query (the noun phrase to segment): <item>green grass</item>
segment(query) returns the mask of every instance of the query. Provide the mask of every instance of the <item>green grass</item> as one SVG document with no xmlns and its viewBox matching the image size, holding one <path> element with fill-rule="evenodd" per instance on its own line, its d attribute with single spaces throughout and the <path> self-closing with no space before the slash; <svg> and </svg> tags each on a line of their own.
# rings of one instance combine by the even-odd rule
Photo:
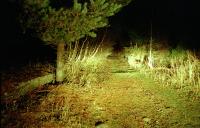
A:
<svg viewBox="0 0 200 128">
<path fill-rule="evenodd" d="M 200 61 L 195 54 L 195 53 L 189 50 L 185 50 L 182 48 L 178 48 L 170 50 L 169 48 L 162 49 L 162 50 L 158 49 L 154 49 L 154 47 L 159 47 L 157 46 L 153 46 L 158 44 L 154 43 L 153 44 L 152 49 L 153 65 L 153 69 L 149 69 L 147 63 L 144 61 L 149 61 L 144 59 L 149 54 L 149 50 L 148 45 L 134 46 L 130 48 L 129 49 L 128 57 L 132 59 L 128 59 L 129 63 L 134 64 L 133 65 L 129 65 L 133 67 L 152 78 L 156 81 L 162 82 L 162 86 L 169 86 L 178 90 L 185 95 L 192 98 L 197 99 L 200 97 Z"/>
</svg>

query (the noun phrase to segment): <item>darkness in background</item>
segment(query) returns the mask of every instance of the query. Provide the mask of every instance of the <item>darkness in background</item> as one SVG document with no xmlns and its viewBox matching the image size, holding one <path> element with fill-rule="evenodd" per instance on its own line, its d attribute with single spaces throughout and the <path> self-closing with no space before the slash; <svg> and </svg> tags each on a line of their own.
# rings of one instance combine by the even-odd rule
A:
<svg viewBox="0 0 200 128">
<path fill-rule="evenodd" d="M 199 13 L 197 5 L 199 5 L 195 1 L 183 0 L 134 0 L 131 4 L 125 7 L 116 15 L 110 19 L 110 23 L 112 31 L 117 39 L 122 40 L 128 40 L 129 36 L 128 35 L 129 31 L 134 31 L 145 37 L 145 36 L 149 36 L 151 21 L 153 28 L 153 36 L 158 38 L 164 36 L 170 39 L 172 45 L 176 45 L 177 42 L 184 42 L 183 46 L 190 48 L 197 48 L 199 32 L 198 27 L 199 23 L 197 19 L 198 19 Z M 2 30 L 1 28 L 2 34 L 0 50 L 1 52 L 1 69 L 11 66 L 25 65 L 30 61 L 47 61 L 55 59 L 55 50 L 48 46 L 43 45 L 39 39 L 30 38 L 29 34 L 23 35 L 18 22 L 17 17 L 19 9 L 16 3 L 17 0 L 5 0 L 1 2 L 2 15 L 1 20 Z M 56 3 L 55 8 L 60 6 L 64 3 Z"/>
<path fill-rule="evenodd" d="M 199 9 L 198 5 L 196 1 L 182 0 L 134 0 L 131 4 L 122 9 L 118 14 L 111 19 L 112 27 L 114 31 L 120 33 L 120 35 L 128 35 L 129 31 L 133 31 L 137 33 L 142 36 L 150 37 L 151 25 L 152 24 L 153 37 L 160 38 L 164 37 L 168 38 L 172 45 L 176 45 L 176 43 L 182 42 L 182 46 L 186 48 L 198 48 L 198 35 L 199 31 L 198 27 L 200 22 L 198 20 L 200 16 Z"/>
<path fill-rule="evenodd" d="M 17 18 L 19 11 L 19 7 L 16 3 L 16 0 L 5 0 L 1 2 L 1 10 L 2 8 L 1 14 L 2 12 L 1 23 L 2 27 L 1 28 L 1 33 L 2 39 L 1 37 L 0 51 L 1 63 L 0 68 L 0 72 L 1 70 L 5 70 L 8 68 L 22 67 L 30 63 L 35 63 L 39 62 L 43 63 L 47 62 L 54 63 L 53 60 L 55 60 L 56 54 L 55 56 L 55 51 L 56 50 L 51 47 L 46 45 L 40 40 L 36 38 L 32 38 L 29 33 L 25 34 L 25 36 L 22 32 L 22 28 L 21 30 L 20 27 L 19 22 Z"/>
</svg>

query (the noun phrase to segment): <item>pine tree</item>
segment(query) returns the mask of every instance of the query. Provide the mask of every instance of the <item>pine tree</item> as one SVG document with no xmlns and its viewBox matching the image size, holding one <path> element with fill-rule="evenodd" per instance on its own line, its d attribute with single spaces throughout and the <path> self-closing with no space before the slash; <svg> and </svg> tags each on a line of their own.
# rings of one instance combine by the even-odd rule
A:
<svg viewBox="0 0 200 128">
<path fill-rule="evenodd" d="M 36 33 L 33 34 L 41 39 L 48 45 L 53 45 L 57 46 L 57 57 L 56 80 L 58 82 L 62 82 L 64 78 L 63 65 L 64 67 L 64 60 L 63 58 L 65 45 L 76 41 L 86 36 L 96 37 L 95 31 L 99 28 L 104 27 L 108 25 L 108 17 L 112 16 L 120 10 L 124 6 L 128 4 L 132 0 L 87 0 L 87 2 L 79 0 L 74 0 L 72 3 L 74 4 L 70 7 L 62 6 L 57 8 L 53 7 L 51 3 L 54 0 L 23 0 L 22 5 L 22 12 L 21 23 L 25 31 L 26 30 L 32 30 Z"/>
</svg>

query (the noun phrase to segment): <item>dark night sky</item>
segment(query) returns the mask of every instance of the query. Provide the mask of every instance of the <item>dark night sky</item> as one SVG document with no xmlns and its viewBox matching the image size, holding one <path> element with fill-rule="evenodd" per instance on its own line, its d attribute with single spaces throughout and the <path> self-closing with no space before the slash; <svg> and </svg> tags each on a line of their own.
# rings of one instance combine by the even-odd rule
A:
<svg viewBox="0 0 200 128">
<path fill-rule="evenodd" d="M 134 0 L 130 5 L 126 7 L 118 14 L 112 20 L 116 26 L 124 26 L 124 31 L 130 30 L 130 29 L 135 31 L 139 33 L 146 33 L 144 34 L 150 33 L 150 29 L 151 23 L 152 21 L 153 33 L 157 36 L 166 36 L 170 40 L 175 43 L 176 42 L 181 42 L 179 41 L 185 42 L 186 46 L 188 46 L 187 44 L 192 47 L 197 47 L 199 30 L 197 29 L 199 25 L 198 19 L 200 18 L 199 10 L 197 6 L 198 4 L 194 2 L 196 1 L 182 0 Z"/>
<path fill-rule="evenodd" d="M 183 0 L 134 0 L 131 4 L 125 7 L 115 16 L 110 19 L 111 28 L 113 28 L 118 32 L 123 35 L 127 35 L 127 31 L 133 30 L 139 33 L 148 35 L 150 31 L 150 26 L 151 20 L 153 27 L 153 33 L 157 36 L 165 36 L 170 39 L 174 43 L 180 41 L 186 42 L 185 46 L 192 48 L 197 47 L 198 39 L 199 35 L 198 28 L 199 23 L 197 19 L 200 17 L 199 12 L 198 5 L 195 1 Z M 26 36 L 22 36 L 19 26 L 17 22 L 16 18 L 18 11 L 18 9 L 14 2 L 17 0 L 5 0 L 1 3 L 2 15 L 1 20 L 3 21 L 1 30 L 3 34 L 3 40 L 1 40 L 1 56 L 3 55 L 3 59 L 7 58 L 12 57 L 14 61 L 21 60 L 18 58 L 24 59 L 28 58 L 33 55 L 37 57 L 38 56 L 48 56 L 48 52 L 45 52 L 50 49 L 35 43 L 39 40 L 30 40 L 30 38 Z M 42 53 L 37 52 L 42 50 Z M 13 52 L 15 56 L 13 58 Z M 10 62 L 12 59 L 8 61 Z"/>
<path fill-rule="evenodd" d="M 131 4 L 122 9 L 118 14 L 111 19 L 111 26 L 116 27 L 121 27 L 121 31 L 122 30 L 126 31 L 127 29 L 131 29 L 140 33 L 148 33 L 150 30 L 150 25 L 152 20 L 153 32 L 159 35 L 165 35 L 173 39 L 181 40 L 189 42 L 189 41 L 193 42 L 197 41 L 198 36 L 197 33 L 198 20 L 198 16 L 200 17 L 198 4 L 193 0 L 192 1 L 186 0 L 134 0 Z M 9 42 L 14 41 L 17 39 L 21 38 L 21 36 L 17 22 L 16 23 L 17 8 L 14 3 L 18 0 L 5 0 L 4 4 L 0 4 L 4 9 L 4 14 L 2 19 L 6 27 L 2 30 L 4 31 L 5 37 L 9 36 Z"/>
</svg>

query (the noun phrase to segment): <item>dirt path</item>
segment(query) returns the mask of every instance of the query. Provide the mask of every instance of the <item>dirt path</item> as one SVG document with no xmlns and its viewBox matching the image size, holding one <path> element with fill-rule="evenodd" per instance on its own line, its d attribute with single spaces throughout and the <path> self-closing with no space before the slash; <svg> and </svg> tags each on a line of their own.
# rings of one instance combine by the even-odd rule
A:
<svg viewBox="0 0 200 128">
<path fill-rule="evenodd" d="M 145 127 L 150 128 L 148 127 L 157 128 L 171 128 L 184 127 L 182 128 L 188 127 L 192 128 L 192 127 L 196 128 L 200 126 L 200 124 L 194 124 L 198 120 L 194 121 L 188 114 L 183 104 L 177 99 L 173 99 L 177 97 L 173 92 L 169 93 L 169 90 L 166 90 L 166 94 L 159 94 L 158 92 L 159 90 L 164 92 L 163 88 L 156 87 L 156 83 L 151 82 L 147 81 L 147 79 L 136 73 L 114 73 L 110 80 L 104 83 L 101 90 L 96 91 L 93 109 L 94 107 L 98 116 L 102 123 L 102 127 L 115 128 L 141 128 Z M 197 120 L 200 117 L 196 117 Z M 150 90 L 154 88 L 155 90 Z M 169 95 L 171 96 L 164 96 Z"/>
<path fill-rule="evenodd" d="M 174 90 L 161 86 L 157 83 L 153 82 L 152 80 L 137 72 L 130 72 L 128 73 L 122 72 L 120 73 L 112 73 L 109 79 L 97 85 L 83 88 L 70 86 L 59 86 L 51 91 L 36 108 L 30 109 L 26 112 L 21 114 L 22 119 L 25 126 L 30 127 L 30 122 L 32 123 L 31 127 L 54 128 L 200 128 L 200 119 L 199 104 L 186 101 L 178 96 Z"/>
<path fill-rule="evenodd" d="M 61 107 L 64 103 L 66 109 L 66 103 L 68 106 L 68 110 L 70 110 L 70 115 L 68 112 L 67 117 L 68 121 L 73 120 L 76 116 L 76 119 L 80 119 L 80 127 L 109 128 L 200 128 L 200 113 L 199 109 L 200 103 L 189 101 L 180 97 L 176 91 L 172 89 L 163 86 L 155 82 L 151 79 L 136 71 L 132 70 L 127 70 L 128 67 L 125 60 L 121 58 L 115 57 L 111 57 L 111 59 L 108 59 L 108 65 L 112 68 L 112 72 L 109 79 L 100 84 L 89 87 L 83 88 L 85 89 L 79 87 L 77 88 L 66 86 L 61 86 L 57 89 L 52 92 L 54 99 L 58 102 L 59 99 L 61 104 Z M 51 104 L 52 101 L 45 100 L 44 105 Z M 69 128 L 72 128 L 71 122 L 67 122 Z M 64 97 L 65 101 L 60 100 L 62 98 Z M 46 106 L 38 106 L 42 108 Z M 64 121 L 66 117 L 63 117 Z M 43 127 L 49 127 L 48 125 Z M 72 115 L 72 117 L 68 116 Z M 74 128 L 78 126 L 76 125 Z"/>
<path fill-rule="evenodd" d="M 195 103 L 189 102 L 179 96 L 176 91 L 166 87 L 160 85 L 152 80 L 137 72 L 127 70 L 128 66 L 125 60 L 116 56 L 115 56 L 108 60 L 108 65 L 110 65 L 113 71 L 112 75 L 110 79 L 101 84 L 101 89 L 95 90 L 94 98 L 91 107 L 95 113 L 96 117 L 94 118 L 99 118 L 99 121 L 97 127 L 108 128 L 170 128 L 200 128 L 200 111 L 199 107 L 200 103 Z"/>
<path fill-rule="evenodd" d="M 109 56 L 107 64 L 109 69 L 111 68 L 110 78 L 103 82 L 98 85 L 91 85 L 91 87 L 81 88 L 79 87 L 77 88 L 65 86 L 61 86 L 57 89 L 52 92 L 54 99 L 48 98 L 51 101 L 45 100 L 44 106 L 40 105 L 39 108 L 43 108 L 55 101 L 60 104 L 59 109 L 63 110 L 63 107 L 66 108 L 66 103 L 68 106 L 68 110 L 70 110 L 66 117 L 62 117 L 65 122 L 67 120 L 71 122 L 66 122 L 64 126 L 67 127 L 66 124 L 70 128 L 74 127 L 70 124 L 74 118 L 79 120 L 80 127 L 109 128 L 200 128 L 200 113 L 199 109 L 200 103 L 189 101 L 180 97 L 176 91 L 172 89 L 163 86 L 155 82 L 151 79 L 136 71 L 132 70 L 128 70 L 128 66 L 126 61 L 123 57 L 115 56 Z M 45 126 L 43 127 L 49 127 L 49 125 Z M 74 128 L 77 127 L 75 124 Z"/>
</svg>

